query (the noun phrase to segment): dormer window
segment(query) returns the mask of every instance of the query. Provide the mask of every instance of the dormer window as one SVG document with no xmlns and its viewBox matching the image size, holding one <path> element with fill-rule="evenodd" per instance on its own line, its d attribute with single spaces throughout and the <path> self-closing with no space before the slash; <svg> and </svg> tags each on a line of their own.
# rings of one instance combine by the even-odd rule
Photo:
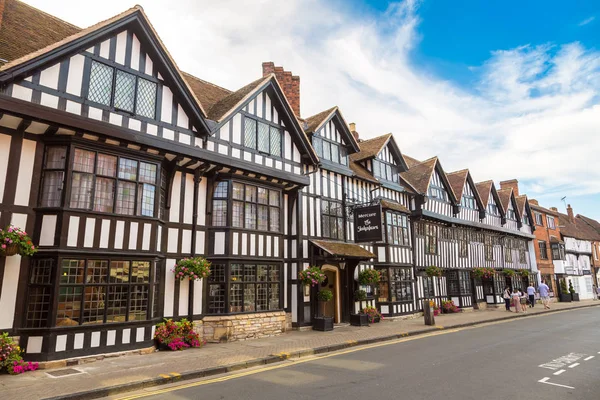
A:
<svg viewBox="0 0 600 400">
<path fill-rule="evenodd" d="M 373 163 L 373 175 L 377 178 L 386 180 L 392 182 L 399 183 L 399 172 L 397 166 L 386 162 L 379 159 L 374 159 L 372 163 Z"/>
<path fill-rule="evenodd" d="M 461 207 L 475 210 L 477 209 L 476 204 L 476 199 L 472 195 L 464 194 L 463 195 L 461 201 Z"/>
<path fill-rule="evenodd" d="M 499 216 L 499 210 L 496 204 L 493 201 L 488 204 L 488 212 L 490 215 Z"/>
<path fill-rule="evenodd" d="M 347 156 L 347 152 L 346 148 L 339 143 L 331 141 L 315 134 L 312 139 L 312 143 L 316 153 L 322 159 L 335 163 L 344 165 L 348 165 Z"/>
<path fill-rule="evenodd" d="M 437 171 L 435 171 L 431 179 L 428 191 L 428 197 L 441 201 L 448 202 L 448 195 L 446 190 Z"/>
<path fill-rule="evenodd" d="M 522 220 L 522 224 L 525 225 L 530 225 L 529 217 L 528 217 L 527 213 L 524 213 Z"/>
<path fill-rule="evenodd" d="M 507 219 L 511 220 L 516 221 L 516 215 L 513 209 L 511 208 L 510 207 L 507 211 Z"/>
<path fill-rule="evenodd" d="M 89 85 L 87 99 L 93 102 L 101 104 L 105 106 L 111 106 L 118 110 L 148 118 L 154 119 L 156 111 L 156 103 L 157 85 L 156 83 L 119 69 L 114 68 L 92 60 Z"/>
</svg>

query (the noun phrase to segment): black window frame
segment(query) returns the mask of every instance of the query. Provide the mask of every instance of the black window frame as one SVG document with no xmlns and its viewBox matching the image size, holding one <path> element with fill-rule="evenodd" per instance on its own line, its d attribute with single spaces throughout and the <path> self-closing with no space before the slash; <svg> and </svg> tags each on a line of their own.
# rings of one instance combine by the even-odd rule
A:
<svg viewBox="0 0 600 400">
<path fill-rule="evenodd" d="M 548 252 L 547 243 L 546 241 L 538 240 L 538 246 L 540 255 L 540 259 L 544 260 L 548 260 Z"/>
<path fill-rule="evenodd" d="M 552 257 L 553 260 L 565 260 L 565 249 L 563 244 L 559 243 L 551 243 Z"/>
<path fill-rule="evenodd" d="M 385 222 L 386 228 L 386 240 L 388 244 L 402 246 L 410 246 L 410 238 L 408 221 L 408 216 L 399 212 L 386 210 L 386 218 Z"/>
<path fill-rule="evenodd" d="M 345 240 L 346 235 L 345 212 L 342 201 L 340 201 L 329 199 L 321 199 L 321 236 L 325 238 L 340 240 Z M 333 214 L 331 205 L 335 205 L 338 212 Z M 332 228 L 335 225 L 336 233 L 334 236 Z"/>
<path fill-rule="evenodd" d="M 283 310 L 283 285 L 284 281 L 283 272 L 283 263 L 279 262 L 257 262 L 230 260 L 226 261 L 214 260 L 211 266 L 211 274 L 207 280 L 205 299 L 205 311 L 206 315 L 226 315 L 260 313 L 279 311 Z M 241 307 L 239 306 L 232 306 L 232 292 L 233 286 L 242 285 L 241 310 L 232 311 L 232 307 Z M 258 285 L 266 285 L 266 299 L 267 309 L 262 310 L 257 307 L 259 291 Z M 250 310 L 246 309 L 246 286 L 251 287 L 249 286 L 254 285 L 254 307 Z M 277 285 L 277 291 L 278 303 L 277 307 L 271 307 L 270 298 L 273 289 L 272 285 Z M 267 266 L 266 281 L 258 281 L 258 266 Z M 254 267 L 254 280 L 248 280 L 245 279 L 246 267 Z M 238 277 L 232 273 L 235 266 L 240 266 L 242 272 L 241 281 L 237 281 Z M 278 281 L 270 280 L 270 275 L 271 267 L 274 267 L 278 272 Z"/>
<path fill-rule="evenodd" d="M 345 145 L 341 143 L 326 138 L 316 133 L 312 135 L 312 144 L 315 151 L 319 158 L 333 163 L 348 166 L 348 151 Z M 327 143 L 329 151 L 327 155 L 325 152 L 325 143 Z M 334 154 L 333 147 L 337 148 L 337 155 L 334 160 Z"/>
<path fill-rule="evenodd" d="M 243 113 L 243 118 L 242 143 L 244 148 L 265 156 L 273 157 L 279 159 L 283 159 L 284 139 L 283 129 L 281 125 L 269 121 L 261 118 Z M 269 149 L 266 151 L 259 149 L 260 130 L 261 124 L 268 127 L 268 139 Z M 248 136 L 250 133 L 248 127 L 247 129 L 248 120 L 252 120 L 254 124 L 253 134 L 254 146 L 249 145 Z M 272 137 L 275 132 L 279 137 L 279 149 L 278 154 L 273 152 L 271 146 L 273 145 L 273 141 Z"/>
<path fill-rule="evenodd" d="M 374 158 L 372 161 L 372 166 L 373 174 L 377 179 L 381 179 L 386 181 L 395 183 L 399 183 L 399 179 L 400 173 L 399 167 L 393 163 L 387 162 L 379 158 Z"/>
<path fill-rule="evenodd" d="M 494 261 L 494 240 L 493 236 L 489 235 L 490 234 L 485 234 L 484 239 L 484 246 L 485 260 L 488 261 Z"/>
<path fill-rule="evenodd" d="M 425 254 L 436 255 L 438 254 L 439 228 L 437 225 L 429 223 L 424 223 L 424 238 Z"/>
<path fill-rule="evenodd" d="M 136 71 L 123 69 L 91 58 L 89 77 L 89 79 L 86 96 L 86 101 L 106 107 L 109 107 L 115 111 L 122 112 L 132 116 L 137 116 L 151 120 L 155 120 L 157 116 L 157 111 L 159 106 L 158 101 L 158 93 L 160 85 L 153 77 L 143 76 Z M 110 68 L 112 71 L 111 86 L 109 104 L 103 103 L 90 98 L 90 88 L 92 84 L 92 70 L 94 63 L 99 64 L 106 68 Z M 117 76 L 119 73 L 133 76 L 135 79 L 135 83 L 133 87 L 133 103 L 132 110 L 129 110 L 115 106 L 115 99 L 117 80 Z M 154 114 L 151 116 L 138 112 L 138 98 L 140 83 L 138 83 L 141 79 L 154 85 L 155 90 L 154 97 Z"/>
</svg>

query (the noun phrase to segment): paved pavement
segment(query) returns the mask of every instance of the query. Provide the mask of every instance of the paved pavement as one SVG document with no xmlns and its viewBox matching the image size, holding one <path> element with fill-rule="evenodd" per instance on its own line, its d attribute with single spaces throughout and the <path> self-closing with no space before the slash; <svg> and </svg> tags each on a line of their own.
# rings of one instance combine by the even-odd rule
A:
<svg viewBox="0 0 600 400">
<path fill-rule="evenodd" d="M 440 399 L 453 400 L 508 399 L 549 400 L 558 399 L 597 400 L 600 387 L 600 341 L 597 334 L 600 323 L 600 311 L 596 308 L 587 308 L 548 317 L 520 319 L 477 327 L 442 331 L 392 342 L 383 342 L 376 344 L 284 363 L 215 379 L 186 383 L 184 388 L 158 388 L 122 395 L 120 399 L 166 400 L 171 399 L 235 399 L 288 400 L 321 398 L 331 400 L 364 399 Z"/>
<path fill-rule="evenodd" d="M 8 399 L 18 398 L 31 399 L 61 397 L 78 398 L 74 393 L 84 393 L 78 397 L 87 399 L 185 379 L 191 379 L 279 361 L 288 357 L 295 358 L 344 348 L 356 345 L 456 327 L 525 315 L 508 313 L 502 309 L 495 309 L 438 316 L 436 327 L 426 327 L 421 319 L 387 321 L 367 327 L 356 327 L 348 326 L 336 328 L 333 332 L 293 331 L 277 337 L 222 344 L 210 344 L 200 349 L 192 349 L 180 352 L 158 352 L 147 355 L 138 355 L 106 359 L 97 362 L 71 367 L 83 372 L 55 379 L 41 370 L 17 376 L 0 375 L 0 397 Z M 600 304 L 592 301 L 582 301 L 578 303 L 558 303 L 553 305 L 553 311 L 579 306 L 588 307 Z M 540 307 L 530 310 L 527 315 L 547 312 Z M 546 318 L 552 320 L 554 315 Z"/>
</svg>

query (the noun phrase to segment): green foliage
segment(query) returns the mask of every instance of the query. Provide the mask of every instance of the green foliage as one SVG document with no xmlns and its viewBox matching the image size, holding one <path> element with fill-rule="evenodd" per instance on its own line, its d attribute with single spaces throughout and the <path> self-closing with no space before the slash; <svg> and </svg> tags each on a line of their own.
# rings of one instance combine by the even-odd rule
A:
<svg viewBox="0 0 600 400">
<path fill-rule="evenodd" d="M 358 280 L 361 285 L 372 286 L 376 285 L 380 282 L 381 276 L 380 272 L 376 270 L 371 268 L 367 268 L 360 272 L 358 276 Z"/>
<path fill-rule="evenodd" d="M 327 289 L 322 289 L 324 290 L 320 290 L 317 294 L 317 299 L 322 302 L 328 302 L 333 299 L 333 294 L 331 290 Z"/>
<path fill-rule="evenodd" d="M 0 229 L 0 255 L 10 256 L 16 254 L 23 256 L 30 256 L 36 253 L 37 249 L 34 245 L 31 238 L 27 234 L 26 232 L 17 227 L 10 225 L 5 230 Z"/>
<path fill-rule="evenodd" d="M 325 281 L 326 276 L 319 267 L 315 266 L 306 269 L 302 271 L 298 274 L 298 278 L 302 283 L 303 285 L 307 285 L 314 286 L 319 284 Z"/>
<path fill-rule="evenodd" d="M 504 275 L 508 277 L 514 277 L 515 275 L 515 271 L 511 269 L 505 269 L 503 272 Z"/>
<path fill-rule="evenodd" d="M 176 278 L 182 280 L 199 280 L 203 278 L 207 278 L 210 274 L 210 267 L 211 263 L 204 258 L 200 257 L 196 257 L 192 258 L 185 258 L 179 261 L 175 266 L 172 272 L 174 273 Z"/>
<path fill-rule="evenodd" d="M 441 268 L 431 265 L 433 266 L 429 266 L 425 269 L 425 273 L 426 273 L 428 277 L 441 277 L 443 272 Z"/>
<path fill-rule="evenodd" d="M 361 289 L 362 290 L 356 290 L 354 294 L 355 294 L 355 299 L 358 301 L 362 301 L 366 300 L 367 296 L 367 295 L 366 291 Z"/>
</svg>

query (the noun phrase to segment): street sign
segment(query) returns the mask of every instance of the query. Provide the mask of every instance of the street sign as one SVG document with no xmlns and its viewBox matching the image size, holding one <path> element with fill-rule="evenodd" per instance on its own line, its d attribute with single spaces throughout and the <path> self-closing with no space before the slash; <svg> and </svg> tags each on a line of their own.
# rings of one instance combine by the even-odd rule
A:
<svg viewBox="0 0 600 400">
<path fill-rule="evenodd" d="M 381 205 L 375 205 L 373 206 L 360 207 L 354 209 L 354 242 L 378 242 L 383 240 L 382 217 Z"/>
</svg>

